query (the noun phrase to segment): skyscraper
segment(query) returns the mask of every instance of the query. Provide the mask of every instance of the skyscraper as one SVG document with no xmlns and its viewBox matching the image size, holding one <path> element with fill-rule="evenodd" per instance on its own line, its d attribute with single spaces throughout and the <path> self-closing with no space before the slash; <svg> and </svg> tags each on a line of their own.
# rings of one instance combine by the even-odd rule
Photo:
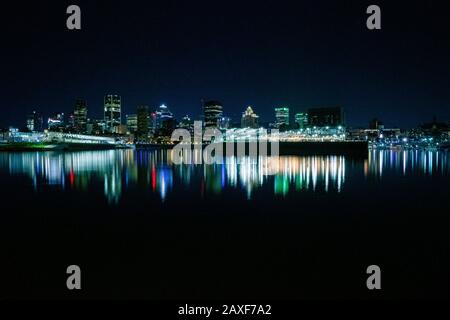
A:
<svg viewBox="0 0 450 320">
<path fill-rule="evenodd" d="M 259 124 L 259 116 L 255 113 L 254 112 L 251 106 L 248 106 L 248 107 L 244 113 L 243 114 L 241 120 L 241 127 L 244 128 L 258 128 Z"/>
<path fill-rule="evenodd" d="M 326 107 L 324 108 L 312 108 L 308 110 L 309 120 L 309 125 L 313 126 L 322 127 L 328 126 L 332 127 L 343 126 L 345 125 L 345 115 L 342 107 Z"/>
<path fill-rule="evenodd" d="M 230 128 L 231 126 L 232 120 L 231 118 L 226 116 L 221 116 L 223 117 L 219 118 L 218 125 L 219 129 L 222 130 L 226 130 Z"/>
<path fill-rule="evenodd" d="M 299 129 L 305 129 L 308 125 L 308 113 L 302 112 L 303 113 L 299 113 L 295 114 L 295 120 L 296 128 Z"/>
<path fill-rule="evenodd" d="M 105 127 L 105 131 L 110 133 L 114 132 L 114 127 L 117 127 L 121 125 L 121 97 L 118 95 L 106 95 L 104 98 L 104 111 Z"/>
<path fill-rule="evenodd" d="M 129 132 L 132 133 L 136 133 L 138 129 L 138 118 L 137 114 L 133 114 L 131 115 L 126 115 L 126 124 Z"/>
<path fill-rule="evenodd" d="M 58 113 L 52 117 L 48 118 L 47 125 L 48 123 L 48 129 L 51 131 L 62 131 L 64 128 L 65 124 L 64 113 Z"/>
<path fill-rule="evenodd" d="M 77 99 L 75 104 L 74 113 L 74 126 L 75 132 L 82 134 L 86 133 L 87 129 L 87 104 L 85 100 L 81 99 Z"/>
<path fill-rule="evenodd" d="M 148 106 L 138 106 L 137 111 L 137 133 L 138 139 L 142 140 L 147 138 L 148 137 L 149 129 L 149 115 Z"/>
<path fill-rule="evenodd" d="M 204 110 L 205 126 L 206 128 L 211 127 L 217 127 L 219 126 L 219 122 L 222 117 L 223 111 L 223 107 L 221 103 L 217 101 L 208 101 L 204 102 Z"/>
<path fill-rule="evenodd" d="M 173 114 L 165 104 L 163 104 L 155 111 L 156 117 L 156 129 L 161 129 L 164 125 L 165 122 L 173 119 Z"/>
<path fill-rule="evenodd" d="M 193 131 L 194 125 L 194 121 L 188 116 L 190 115 L 187 115 L 183 117 L 179 123 L 179 128 L 188 129 L 186 130 Z"/>
<path fill-rule="evenodd" d="M 276 128 L 280 129 L 288 129 L 290 124 L 289 109 L 290 108 L 285 107 L 281 107 L 279 108 L 275 108 L 275 113 L 276 123 L 275 121 Z"/>
<path fill-rule="evenodd" d="M 27 120 L 26 125 L 28 130 L 32 132 L 41 132 L 43 129 L 43 119 L 41 115 L 35 111 L 33 111 L 27 118 Z"/>
</svg>

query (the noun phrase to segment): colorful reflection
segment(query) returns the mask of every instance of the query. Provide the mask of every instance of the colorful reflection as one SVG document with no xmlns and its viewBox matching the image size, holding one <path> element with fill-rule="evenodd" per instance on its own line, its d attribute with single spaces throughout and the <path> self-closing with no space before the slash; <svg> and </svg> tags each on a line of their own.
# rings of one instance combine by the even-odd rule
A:
<svg viewBox="0 0 450 320">
<path fill-rule="evenodd" d="M 252 199 L 258 190 L 263 189 L 274 195 L 283 197 L 302 192 L 310 192 L 339 193 L 344 191 L 347 180 L 360 176 L 380 178 L 384 175 L 392 174 L 403 175 L 437 175 L 448 174 L 450 164 L 448 154 L 443 152 L 405 151 L 371 151 L 367 160 L 357 160 L 340 156 L 282 156 L 278 158 L 273 157 L 228 157 L 224 164 L 206 165 L 175 165 L 172 160 L 172 152 L 164 150 L 149 151 L 121 150 L 112 151 L 94 151 L 69 153 L 47 152 L 23 153 L 0 153 L 0 171 L 12 177 L 25 176 L 30 178 L 31 184 L 36 192 L 45 192 L 49 187 L 84 192 L 102 192 L 108 204 L 118 205 L 126 191 L 134 188 L 158 195 L 162 203 L 172 197 L 176 198 L 179 192 L 188 192 L 201 198 L 235 190 L 243 193 L 247 199 Z M 347 171 L 352 173 L 347 177 Z"/>
<path fill-rule="evenodd" d="M 405 150 L 401 151 L 391 150 L 372 150 L 364 164 L 364 173 L 366 177 L 376 177 L 380 178 L 384 175 L 393 174 L 406 176 L 409 175 L 423 176 L 436 175 L 448 175 L 450 166 L 450 159 L 448 152 L 438 151 Z"/>
</svg>

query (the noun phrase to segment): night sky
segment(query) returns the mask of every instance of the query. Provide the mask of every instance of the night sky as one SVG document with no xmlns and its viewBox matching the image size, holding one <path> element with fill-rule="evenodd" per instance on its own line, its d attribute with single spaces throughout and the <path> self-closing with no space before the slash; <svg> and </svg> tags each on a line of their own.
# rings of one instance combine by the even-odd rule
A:
<svg viewBox="0 0 450 320">
<path fill-rule="evenodd" d="M 237 121 L 247 105 L 252 105 L 263 121 L 273 121 L 275 106 L 289 106 L 294 113 L 318 106 L 344 106 L 349 126 L 367 126 L 370 118 L 379 117 L 387 126 L 412 127 L 436 117 L 442 121 L 450 121 L 450 5 L 449 1 L 272 1 L 158 1 L 36 1 L 9 6 L 1 5 L 1 109 L 0 126 L 24 126 L 27 113 L 37 109 L 46 117 L 58 112 L 71 113 L 75 99 L 81 97 L 87 100 L 90 118 L 101 118 L 103 105 L 103 95 L 107 93 L 121 94 L 123 101 L 123 114 L 134 113 L 138 104 L 146 104 L 153 108 L 165 102 L 179 119 L 187 113 L 198 119 L 201 113 L 201 98 L 219 100 L 224 104 L 224 113 Z M 80 5 L 82 12 L 82 31 L 69 31 L 66 27 L 66 7 L 71 4 Z M 377 3 L 382 9 L 382 31 L 369 31 L 366 27 L 366 7 Z"/>
</svg>

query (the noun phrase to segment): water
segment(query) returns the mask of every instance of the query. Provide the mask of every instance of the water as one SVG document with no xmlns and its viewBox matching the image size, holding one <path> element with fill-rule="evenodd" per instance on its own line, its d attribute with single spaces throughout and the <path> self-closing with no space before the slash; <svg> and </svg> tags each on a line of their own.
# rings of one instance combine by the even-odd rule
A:
<svg viewBox="0 0 450 320">
<path fill-rule="evenodd" d="M 63 267 L 77 261 L 89 270 L 87 297 L 185 298 L 194 297 L 259 297 L 263 298 L 360 297 L 369 294 L 364 290 L 365 268 L 371 264 L 379 264 L 386 270 L 384 294 L 389 297 L 448 296 L 443 278 L 448 267 L 449 247 L 448 224 L 450 185 L 450 154 L 437 151 L 370 151 L 367 159 L 338 156 L 283 156 L 279 158 L 227 158 L 223 165 L 174 165 L 170 151 L 117 150 L 67 153 L 52 152 L 0 153 L 0 200 L 2 204 L 2 242 L 6 253 L 3 267 L 10 278 L 2 297 L 65 297 L 57 275 Z M 27 266 L 39 264 L 31 272 Z"/>
<path fill-rule="evenodd" d="M 353 191 L 352 184 L 358 183 L 360 187 L 371 186 L 381 183 L 383 176 L 400 180 L 409 178 L 426 183 L 426 178 L 441 177 L 448 177 L 450 158 L 447 154 L 436 151 L 371 151 L 367 159 L 360 160 L 338 156 L 282 156 L 278 158 L 269 158 L 232 157 L 226 158 L 224 164 L 208 165 L 175 165 L 172 161 L 172 152 L 163 150 L 153 151 L 116 150 L 69 153 L 38 152 L 32 153 L 0 153 L 0 172 L 3 178 L 7 177 L 8 185 L 2 184 L 2 188 L 32 188 L 35 194 L 45 195 L 56 192 L 96 194 L 101 190 L 108 205 L 117 206 L 129 195 L 128 191 L 139 192 L 142 197 L 149 197 L 160 203 L 178 201 L 180 195 L 191 193 L 194 198 L 200 200 L 211 195 L 222 195 L 226 197 L 228 193 L 238 192 L 249 201 L 262 192 L 267 199 L 278 201 L 285 197 L 311 192 L 324 193 L 349 193 Z"/>
</svg>

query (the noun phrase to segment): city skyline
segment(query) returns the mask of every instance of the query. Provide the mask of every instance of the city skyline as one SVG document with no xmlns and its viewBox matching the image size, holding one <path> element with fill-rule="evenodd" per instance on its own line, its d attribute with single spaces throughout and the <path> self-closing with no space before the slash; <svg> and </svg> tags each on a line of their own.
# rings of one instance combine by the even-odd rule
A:
<svg viewBox="0 0 450 320">
<path fill-rule="evenodd" d="M 299 315 L 305 302 L 328 300 L 335 306 L 346 301 L 435 300 L 449 299 L 450 239 L 448 214 L 450 187 L 450 1 L 324 0 L 229 1 L 141 1 L 81 0 L 17 2 L 4 3 L 0 27 L 2 35 L 0 122 L 0 198 L 3 216 L 0 233 L 3 262 L 0 301 L 105 301 L 136 300 L 149 304 L 151 317 L 160 309 L 165 317 L 193 318 L 260 317 Z"/>
<path fill-rule="evenodd" d="M 116 92 L 123 97 L 123 114 L 132 114 L 139 104 L 169 105 L 178 119 L 193 109 L 193 118 L 200 114 L 201 99 L 219 99 L 227 110 L 226 114 L 235 119 L 247 105 L 253 106 L 264 123 L 271 120 L 274 106 L 289 106 L 294 113 L 303 111 L 310 107 L 342 105 L 348 113 L 347 122 L 354 127 L 365 126 L 368 120 L 375 117 L 382 118 L 388 127 L 413 127 L 436 116 L 442 122 L 450 121 L 450 94 L 448 84 L 450 45 L 447 40 L 445 17 L 449 4 L 442 4 L 438 11 L 434 2 L 407 6 L 379 1 L 383 14 L 383 29 L 372 32 L 365 28 L 367 3 L 343 4 L 324 1 L 316 3 L 287 3 L 283 6 L 261 5 L 254 15 L 255 6 L 241 3 L 238 11 L 234 3 L 220 4 L 218 9 L 211 4 L 144 4 L 126 5 L 79 1 L 83 14 L 83 30 L 71 32 L 65 28 L 65 3 L 46 8 L 46 19 L 40 19 L 41 8 L 36 3 L 24 8 L 17 6 L 3 20 L 6 32 L 4 58 L 1 63 L 4 74 L 1 85 L 5 92 L 2 108 L 7 111 L 0 119 L 0 127 L 23 123 L 22 118 L 36 109 L 47 115 L 70 109 L 74 100 L 81 95 L 89 103 L 92 118 L 99 118 L 102 113 L 102 93 Z M 13 18 L 16 10 L 25 19 L 33 24 L 33 29 Z"/>
<path fill-rule="evenodd" d="M 106 116 L 106 110 L 107 106 L 106 99 L 111 96 L 118 97 L 119 101 L 118 110 L 119 116 L 116 125 L 127 125 L 127 116 L 137 116 L 140 107 L 145 106 L 148 108 L 149 116 L 161 108 L 167 108 L 165 103 L 153 106 L 149 104 L 142 103 L 132 108 L 128 108 L 129 112 L 124 112 L 122 101 L 122 95 L 109 93 L 103 95 L 104 104 L 99 108 L 102 110 L 93 110 L 88 101 L 80 96 L 74 100 L 74 107 L 62 110 L 51 111 L 48 115 L 41 113 L 39 109 L 33 109 L 30 113 L 23 115 L 22 123 L 15 125 L 10 124 L 5 126 L 0 126 L 2 129 L 13 128 L 25 128 L 30 126 L 29 122 L 30 117 L 39 115 L 43 123 L 42 128 L 50 128 L 55 117 L 64 116 L 64 120 L 67 124 L 72 116 L 76 119 L 77 106 L 80 102 L 84 104 L 87 110 L 82 111 L 87 120 L 93 123 L 97 121 L 107 121 Z M 308 112 L 312 109 L 321 109 L 328 111 L 335 109 L 341 109 L 343 120 L 339 122 L 349 128 L 370 128 L 373 121 L 378 121 L 383 124 L 388 123 L 392 123 L 392 119 L 387 119 L 380 116 L 376 116 L 366 119 L 366 122 L 360 125 L 352 125 L 347 122 L 347 114 L 344 107 L 340 106 L 311 106 L 300 109 L 289 106 L 275 106 L 271 108 L 272 114 L 265 118 L 257 120 L 260 126 L 269 126 L 278 122 L 278 112 L 283 109 L 287 109 L 286 121 L 291 129 L 295 129 L 299 125 L 297 117 L 300 115 L 306 115 L 305 124 L 308 124 Z M 186 110 L 182 113 L 178 112 L 170 106 L 170 111 L 171 115 L 177 122 L 181 123 L 186 115 L 194 121 L 201 121 L 205 122 L 205 100 L 202 98 L 197 111 Z M 240 114 L 236 114 L 231 117 L 222 103 L 216 100 L 206 100 L 206 102 L 220 103 L 222 108 L 221 116 L 226 117 L 230 122 L 230 127 L 242 127 L 242 118 L 250 108 L 255 108 L 258 119 L 261 112 L 252 105 L 243 106 Z M 447 121 L 433 114 L 412 126 L 395 126 L 403 130 L 418 128 L 423 125 L 435 122 L 442 123 L 450 123 L 450 121 Z M 105 133 L 111 132 L 111 128 L 107 129 L 105 126 Z M 309 125 L 315 125 L 312 121 Z M 94 114 L 99 116 L 92 116 Z"/>
</svg>

